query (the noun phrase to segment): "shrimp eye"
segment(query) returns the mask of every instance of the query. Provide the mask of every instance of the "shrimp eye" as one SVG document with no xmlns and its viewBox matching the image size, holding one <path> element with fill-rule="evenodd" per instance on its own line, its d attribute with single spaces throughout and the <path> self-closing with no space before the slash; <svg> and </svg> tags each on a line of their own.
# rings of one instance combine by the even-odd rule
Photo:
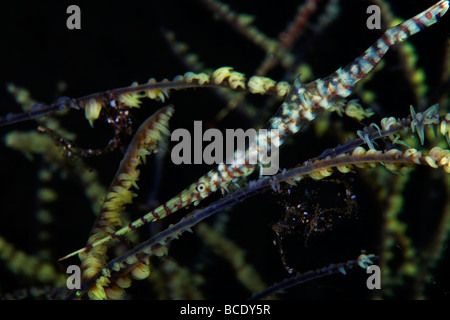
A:
<svg viewBox="0 0 450 320">
<path fill-rule="evenodd" d="M 206 189 L 205 185 L 202 183 L 197 186 L 197 191 L 200 192 L 204 192 Z"/>
</svg>

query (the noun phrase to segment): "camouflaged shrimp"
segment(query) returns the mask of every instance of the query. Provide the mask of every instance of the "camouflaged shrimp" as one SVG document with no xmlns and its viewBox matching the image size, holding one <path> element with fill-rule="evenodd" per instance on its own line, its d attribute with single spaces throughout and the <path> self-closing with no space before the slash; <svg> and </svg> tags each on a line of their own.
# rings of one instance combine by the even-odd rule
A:
<svg viewBox="0 0 450 320">
<path fill-rule="evenodd" d="M 297 77 L 277 113 L 267 122 L 265 129 L 278 129 L 278 135 L 267 138 L 266 145 L 270 146 L 269 140 L 277 140 L 276 147 L 281 146 L 288 137 L 298 132 L 309 122 L 315 119 L 318 114 L 325 110 L 329 110 L 338 100 L 348 97 L 357 83 L 369 73 L 381 60 L 389 48 L 437 22 L 447 11 L 449 7 L 449 0 L 442 0 L 416 16 L 400 24 L 389 29 L 371 46 L 361 55 L 345 67 L 340 68 L 328 76 L 303 85 Z M 219 189 L 226 190 L 230 183 L 235 182 L 252 173 L 255 169 L 255 165 L 248 163 L 245 156 L 254 151 L 251 146 L 245 153 L 241 152 L 235 155 L 234 160 L 231 164 L 220 164 L 171 199 L 145 215 L 124 227 L 97 241 L 60 259 L 65 259 L 80 253 L 88 251 L 94 247 L 108 242 L 147 223 L 159 220 L 174 212 L 191 205 L 197 206 L 200 201 Z"/>
</svg>

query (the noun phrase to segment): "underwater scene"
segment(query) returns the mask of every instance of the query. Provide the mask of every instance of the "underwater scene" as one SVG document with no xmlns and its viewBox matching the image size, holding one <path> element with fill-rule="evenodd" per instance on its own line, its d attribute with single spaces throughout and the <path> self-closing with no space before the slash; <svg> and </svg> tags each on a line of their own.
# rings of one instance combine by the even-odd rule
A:
<svg viewBox="0 0 450 320">
<path fill-rule="evenodd" d="M 1 61 L 0 88 L 0 299 L 51 300 L 73 299 L 92 300 L 244 300 L 351 299 L 363 300 L 448 299 L 450 292 L 450 29 L 449 1 L 329 0 L 290 0 L 272 1 L 205 0 L 169 1 L 11 2 L 0 4 Z"/>
</svg>

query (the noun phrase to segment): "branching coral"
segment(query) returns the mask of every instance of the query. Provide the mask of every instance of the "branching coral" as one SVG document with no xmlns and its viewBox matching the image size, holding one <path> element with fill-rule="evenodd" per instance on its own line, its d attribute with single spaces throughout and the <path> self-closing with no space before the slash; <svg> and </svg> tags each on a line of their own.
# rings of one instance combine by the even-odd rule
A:
<svg viewBox="0 0 450 320">
<path fill-rule="evenodd" d="M 118 29 L 105 39 L 89 35 L 92 46 L 105 54 L 105 70 L 93 50 L 88 53 L 71 32 L 60 30 L 74 42 L 55 41 L 55 46 L 66 48 L 57 54 L 47 48 L 40 57 L 29 60 L 30 65 L 38 65 L 52 74 L 41 72 L 40 87 L 33 85 L 36 81 L 14 63 L 4 80 L 11 82 L 2 93 L 1 107 L 14 106 L 9 93 L 23 109 L 5 109 L 1 111 L 2 157 L 3 165 L 1 247 L 2 273 L 15 276 L 0 285 L 2 297 L 16 297 L 17 290 L 43 284 L 53 285 L 52 298 L 135 298 L 139 287 L 139 298 L 186 298 L 249 297 L 261 290 L 261 296 L 291 287 L 283 297 L 333 297 L 338 287 L 349 297 L 372 297 L 375 292 L 361 287 L 368 275 L 349 270 L 370 253 L 375 253 L 383 274 L 382 289 L 374 294 L 384 298 L 439 296 L 447 289 L 444 276 L 435 272 L 438 263 L 447 264 L 445 248 L 449 231 L 449 159 L 448 52 L 446 29 L 448 17 L 394 49 L 367 77 L 363 60 L 377 63 L 370 52 L 349 70 L 364 79 L 356 86 L 344 82 L 341 70 L 312 85 L 314 79 L 325 76 L 355 58 L 373 42 L 383 33 L 365 28 L 366 6 L 354 1 L 304 1 L 282 4 L 272 3 L 268 12 L 242 2 L 227 5 L 210 0 L 197 3 L 193 12 L 169 10 L 161 10 L 157 26 L 135 16 L 149 10 L 106 8 L 105 14 L 114 15 Z M 193 192 L 205 193 L 205 183 L 191 183 L 209 169 L 203 166 L 176 166 L 169 160 L 168 130 L 188 126 L 197 119 L 222 130 L 231 127 L 259 128 L 273 116 L 287 95 L 305 108 L 313 101 L 329 111 L 320 115 L 314 107 L 300 111 L 302 133 L 289 138 L 280 150 L 281 165 L 289 169 L 264 180 L 250 170 L 243 173 L 244 179 L 233 179 L 219 186 L 230 195 L 192 196 Z M 312 201 L 312 195 L 329 193 L 321 182 L 331 177 L 352 187 L 352 217 L 342 222 L 335 218 L 318 226 L 317 221 L 340 211 L 329 195 Z M 60 280 L 68 264 L 80 264 L 77 257 L 57 263 L 59 258 L 85 245 L 88 250 L 80 251 L 83 279 L 82 289 L 68 293 Z M 407 8 L 382 1 L 372 1 L 381 7 L 385 30 L 435 4 Z M 100 13 L 103 9 L 95 5 L 83 17 L 82 37 L 99 29 Z M 44 90 L 56 82 L 55 72 L 62 64 L 67 83 L 51 94 Z M 285 107 L 270 124 L 288 128 L 288 123 L 276 120 L 287 116 L 296 123 L 295 111 Z M 351 94 L 349 101 L 326 95 L 323 103 L 317 97 L 325 92 L 320 85 L 329 82 L 341 98 Z M 280 246 L 275 231 L 281 220 L 289 228 L 289 240 Z M 304 279 L 314 279 L 332 289 L 325 293 L 321 286 L 304 285 Z M 137 230 L 152 216 L 157 220 L 170 214 L 174 208 L 181 211 Z M 164 202 L 188 185 L 183 197 L 177 202 Z M 12 41 L 4 55 L 20 51 L 21 47 Z M 308 211 L 314 218 L 288 223 Z M 191 213 L 184 205 L 193 198 L 190 204 L 204 207 Z M 394 40 L 389 33 L 381 38 L 388 47 Z M 128 224 L 126 238 L 115 231 Z M 92 245 L 107 235 L 112 242 Z M 427 291 L 434 276 L 439 287 Z M 295 194 L 307 180 L 302 198 Z M 43 60 L 56 55 L 56 65 Z M 348 275 L 322 277 L 339 271 Z M 48 277 L 33 276 L 49 269 Z M 399 31 L 424 25 L 417 22 Z M 341 193 L 351 191 L 337 191 L 337 198 L 348 199 Z M 53 95 L 77 97 L 51 99 Z M 65 58 L 77 61 L 72 68 Z M 50 103 L 36 103 L 30 96 Z M 23 176 L 11 178 L 13 170 Z M 168 102 L 174 106 L 159 111 Z M 299 274 L 292 278 L 286 269 Z M 300 129 L 289 123 L 294 133 Z M 255 12 L 253 16 L 237 12 Z M 145 38 L 151 49 L 142 44 Z M 212 11 L 217 20 L 209 19 Z M 131 282 L 131 276 L 142 281 Z"/>
</svg>

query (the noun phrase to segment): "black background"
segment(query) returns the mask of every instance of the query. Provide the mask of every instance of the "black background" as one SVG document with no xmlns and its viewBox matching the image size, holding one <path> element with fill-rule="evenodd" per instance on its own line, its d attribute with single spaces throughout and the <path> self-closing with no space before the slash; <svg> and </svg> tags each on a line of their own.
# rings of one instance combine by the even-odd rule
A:
<svg viewBox="0 0 450 320">
<path fill-rule="evenodd" d="M 250 76 L 264 56 L 262 51 L 222 22 L 218 22 L 198 1 L 130 1 L 116 2 L 104 1 L 78 2 L 54 1 L 34 2 L 14 1 L 0 3 L 0 115 L 21 110 L 4 88 L 10 82 L 28 89 L 36 100 L 46 103 L 54 102 L 60 95 L 75 97 L 129 85 L 135 81 L 142 83 L 153 77 L 159 80 L 173 77 L 188 71 L 180 60 L 173 53 L 161 34 L 161 27 L 175 31 L 178 39 L 189 44 L 190 50 L 198 54 L 208 68 L 230 66 Z M 342 1 L 342 12 L 339 18 L 321 34 L 309 39 L 307 32 L 294 48 L 299 60 L 309 61 L 316 77 L 326 76 L 361 53 L 382 34 L 382 30 L 367 30 L 366 25 L 368 1 Z M 0 147 L 1 200 L 0 205 L 0 233 L 23 250 L 32 253 L 39 249 L 35 236 L 34 204 L 37 163 L 26 160 L 22 155 L 6 148 L 2 143 Z M 287 276 L 281 265 L 277 248 L 272 245 L 274 235 L 270 227 L 281 215 L 276 196 L 264 196 L 250 200 L 235 210 L 230 217 L 229 237 L 248 251 L 248 257 L 269 283 L 279 281 Z M 320 246 L 300 248 L 299 271 L 305 271 L 356 257 L 361 250 L 378 251 L 379 217 L 371 195 L 355 181 L 361 213 L 330 234 L 319 237 Z M 51 248 L 55 260 L 83 245 L 93 219 L 75 184 L 62 187 L 56 210 L 57 214 L 54 241 Z M 409 104 L 417 104 L 402 76 L 401 67 L 395 53 L 386 55 L 387 68 L 373 79 L 373 90 L 377 92 L 381 107 L 376 116 L 406 116 L 409 112 Z M 174 253 L 183 264 L 203 273 L 208 282 L 205 296 L 213 298 L 246 298 L 249 294 L 225 275 L 233 271 L 220 269 L 221 260 L 194 267 L 195 259 L 205 254 L 190 248 L 199 247 L 198 239 L 188 235 L 185 247 L 175 243 Z M 191 128 L 194 120 L 210 121 L 225 104 L 215 96 L 213 91 L 199 89 L 173 93 L 169 101 L 175 105 L 176 113 L 171 122 L 171 130 L 180 127 Z M 449 14 L 438 24 L 407 40 L 414 44 L 420 57 L 418 64 L 426 70 L 431 101 L 443 65 L 445 42 L 448 36 Z M 230 1 L 231 7 L 237 11 L 256 15 L 255 25 L 274 38 L 292 17 L 299 1 Z M 365 287 L 363 269 L 344 277 L 336 277 L 306 285 L 286 297 L 292 298 L 371 298 Z M 167 156 L 158 197 L 159 202 L 167 200 L 208 170 L 200 166 L 172 166 Z M 291 167 L 340 142 L 333 140 L 333 133 L 329 133 L 316 142 L 311 132 L 287 146 L 285 156 L 281 158 L 281 167 Z M 74 112 L 63 124 L 79 134 L 79 145 L 100 148 L 110 137 L 111 132 L 105 124 L 99 123 L 92 130 L 81 112 Z M 121 159 L 121 154 L 117 152 L 108 156 L 89 160 L 89 164 L 100 172 L 101 181 L 108 186 Z M 432 5 L 435 1 L 396 1 L 392 6 L 395 13 L 405 20 Z M 1 294 L 29 285 L 2 267 L 0 278 Z M 255 120 L 243 117 L 236 111 L 217 126 L 221 129 L 254 127 Z M 75 3 L 81 7 L 81 30 L 67 30 L 66 25 L 66 7 Z M 427 292 L 431 298 L 446 298 L 450 285 L 444 272 Z M 164 104 L 146 101 L 141 109 L 136 111 L 136 126 Z M 33 120 L 0 128 L 1 136 L 12 130 L 28 130 L 37 127 Z M 421 185 L 416 185 L 408 201 L 417 201 L 418 213 L 411 216 L 419 218 L 427 211 L 420 203 Z M 152 180 L 143 180 L 143 191 L 152 189 Z M 278 69 L 268 75 L 278 80 L 283 76 Z M 62 81 L 67 85 L 64 92 L 58 92 L 56 85 Z M 426 237 L 429 231 L 418 227 L 419 238 Z M 447 256 L 442 266 L 449 266 Z"/>
</svg>

